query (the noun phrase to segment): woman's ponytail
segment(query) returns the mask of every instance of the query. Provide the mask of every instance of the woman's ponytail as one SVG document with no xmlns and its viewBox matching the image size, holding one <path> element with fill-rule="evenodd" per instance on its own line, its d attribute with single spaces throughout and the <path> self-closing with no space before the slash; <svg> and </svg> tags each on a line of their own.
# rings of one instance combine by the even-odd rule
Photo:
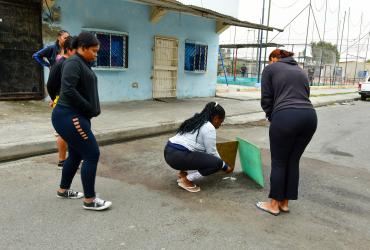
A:
<svg viewBox="0 0 370 250">
<path fill-rule="evenodd" d="M 211 120 L 216 116 L 218 116 L 223 119 L 225 118 L 225 111 L 221 105 L 220 105 L 216 102 L 209 102 L 200 113 L 197 113 L 192 117 L 184 121 L 180 126 L 177 132 L 178 133 L 182 134 L 187 133 L 192 133 L 196 131 L 207 122 L 213 121 Z"/>
</svg>

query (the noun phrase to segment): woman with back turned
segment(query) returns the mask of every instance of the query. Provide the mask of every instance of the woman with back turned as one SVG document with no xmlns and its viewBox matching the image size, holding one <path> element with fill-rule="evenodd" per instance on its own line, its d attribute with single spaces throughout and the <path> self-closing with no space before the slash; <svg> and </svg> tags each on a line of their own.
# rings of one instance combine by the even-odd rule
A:
<svg viewBox="0 0 370 250">
<path fill-rule="evenodd" d="M 91 210 L 104 210 L 111 206 L 112 202 L 103 200 L 96 197 L 95 190 L 95 185 L 96 171 L 100 153 L 98 145 L 94 135 L 91 130 L 91 118 L 98 116 L 100 113 L 100 106 L 98 93 L 97 78 L 91 67 L 92 63 L 96 60 L 99 47 L 99 42 L 95 36 L 88 32 L 81 32 L 75 40 L 75 47 L 77 47 L 76 55 L 69 58 L 63 63 L 60 96 L 59 100 L 52 114 L 52 122 L 54 127 L 57 132 L 68 144 L 68 157 L 64 163 L 62 173 L 60 187 L 57 192 L 57 197 L 75 199 L 84 197 L 83 208 Z M 70 186 L 82 159 L 81 177 L 84 193 L 73 191 Z"/>
<path fill-rule="evenodd" d="M 294 53 L 283 50 L 276 49 L 269 56 L 270 65 L 265 68 L 262 74 L 261 97 L 261 105 L 266 114 L 267 119 L 271 122 L 269 132 L 270 141 L 271 161 L 270 190 L 269 198 L 272 199 L 268 202 L 258 202 L 256 205 L 259 209 L 277 216 L 281 212 L 289 212 L 289 200 L 297 200 L 298 196 L 299 174 L 299 164 L 301 156 L 309 143 L 316 130 L 317 124 L 317 118 L 316 113 L 309 99 L 310 90 L 307 74 L 301 69 L 293 58 Z"/>
</svg>

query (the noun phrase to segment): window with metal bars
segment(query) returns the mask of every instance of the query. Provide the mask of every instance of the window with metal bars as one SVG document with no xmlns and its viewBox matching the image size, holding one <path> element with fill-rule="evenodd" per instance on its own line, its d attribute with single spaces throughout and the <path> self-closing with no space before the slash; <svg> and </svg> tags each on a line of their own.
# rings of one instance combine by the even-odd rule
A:
<svg viewBox="0 0 370 250">
<path fill-rule="evenodd" d="M 98 51 L 98 55 L 96 67 L 101 68 L 124 68 L 122 69 L 128 68 L 128 34 L 113 33 L 96 31 L 92 31 L 96 36 L 100 42 L 100 50 Z"/>
<path fill-rule="evenodd" d="M 195 43 L 187 42 L 185 44 L 185 71 L 200 72 L 206 72 L 207 68 L 208 45 L 199 44 Z"/>
</svg>

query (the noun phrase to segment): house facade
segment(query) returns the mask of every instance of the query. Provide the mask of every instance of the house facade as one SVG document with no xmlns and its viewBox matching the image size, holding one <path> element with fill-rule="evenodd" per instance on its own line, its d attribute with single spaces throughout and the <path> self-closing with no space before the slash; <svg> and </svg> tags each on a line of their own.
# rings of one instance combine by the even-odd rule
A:
<svg viewBox="0 0 370 250">
<path fill-rule="evenodd" d="M 174 13 L 167 13 L 159 22 L 153 23 L 150 19 L 152 9 L 147 5 L 121 0 L 107 0 L 103 2 L 98 0 L 62 0 L 55 3 L 60 9 L 60 21 L 59 26 L 75 35 L 84 30 L 95 32 L 101 43 L 101 49 L 97 65 L 94 69 L 98 78 L 100 98 L 102 102 L 137 100 L 172 97 L 181 98 L 214 96 L 217 70 L 218 35 L 215 31 L 216 21 L 190 15 Z M 191 65 L 185 65 L 187 60 L 192 60 Z"/>
<path fill-rule="evenodd" d="M 56 32 L 61 29 L 66 30 L 72 35 L 77 35 L 83 30 L 95 33 L 100 42 L 100 49 L 98 53 L 98 60 L 93 68 L 98 78 L 100 101 L 108 102 L 155 99 L 160 98 L 185 98 L 214 96 L 217 82 L 217 64 L 219 47 L 219 34 L 231 25 L 265 29 L 265 26 L 241 21 L 230 16 L 199 7 L 186 5 L 174 0 L 77 0 L 3 0 L 17 12 L 21 5 L 23 12 L 32 7 L 35 18 L 31 19 L 35 23 L 33 29 L 23 32 L 27 34 L 34 34 L 32 47 L 28 49 L 30 55 L 25 55 L 29 60 L 30 67 L 36 75 L 32 80 L 33 88 L 26 91 L 34 91 L 38 93 L 37 97 L 44 96 L 44 91 L 43 87 L 50 71 L 46 68 L 42 68 L 32 61 L 31 56 L 33 52 L 56 41 Z M 17 23 L 17 18 L 23 20 L 25 16 L 12 15 L 13 23 Z M 30 83 L 24 79 L 19 79 L 25 87 Z M 18 31 L 13 30 L 13 40 L 17 39 Z M 10 30 L 12 26 L 10 21 L 4 20 Z M 3 82 L 11 82 L 11 75 L 9 77 Z M 25 41 L 31 37 L 25 37 Z M 0 54 L 2 52 L 0 43 Z"/>
</svg>

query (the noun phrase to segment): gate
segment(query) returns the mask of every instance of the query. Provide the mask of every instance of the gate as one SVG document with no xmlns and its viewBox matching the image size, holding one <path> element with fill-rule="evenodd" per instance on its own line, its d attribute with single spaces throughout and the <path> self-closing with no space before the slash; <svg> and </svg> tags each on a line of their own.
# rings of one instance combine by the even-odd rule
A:
<svg viewBox="0 0 370 250">
<path fill-rule="evenodd" d="M 44 96 L 44 86 L 41 67 L 33 60 L 32 55 L 34 52 L 42 48 L 41 4 L 40 0 L 0 0 L 0 100 L 29 99 L 42 99 Z"/>
</svg>

